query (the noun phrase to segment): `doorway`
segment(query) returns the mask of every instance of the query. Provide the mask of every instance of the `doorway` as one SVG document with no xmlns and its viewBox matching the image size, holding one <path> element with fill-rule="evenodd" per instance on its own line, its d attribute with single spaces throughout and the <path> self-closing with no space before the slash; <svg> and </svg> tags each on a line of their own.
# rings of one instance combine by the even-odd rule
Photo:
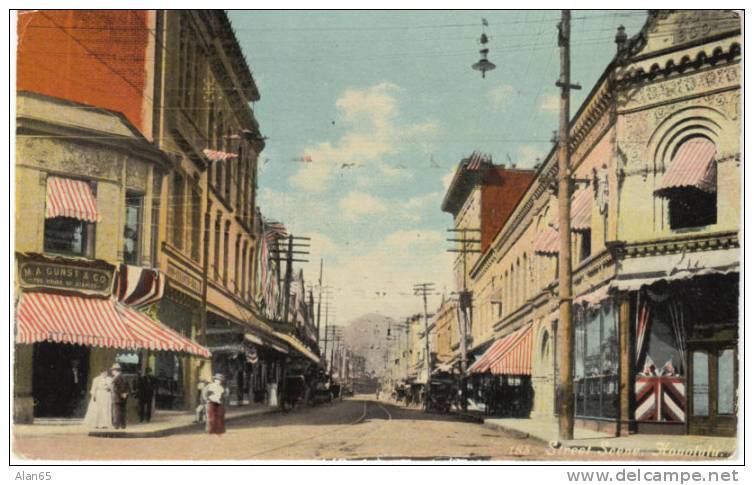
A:
<svg viewBox="0 0 754 485">
<path fill-rule="evenodd" d="M 34 417 L 45 418 L 82 418 L 86 411 L 87 386 L 89 374 L 89 359 L 90 349 L 85 346 L 47 342 L 34 344 L 33 352 L 32 394 L 34 402 Z"/>
<path fill-rule="evenodd" d="M 737 400 L 738 368 L 737 364 L 738 358 L 736 346 L 732 344 L 707 344 L 689 349 L 689 386 L 690 390 L 689 403 L 689 434 L 696 434 L 726 436 L 735 436 L 737 427 Z"/>
</svg>

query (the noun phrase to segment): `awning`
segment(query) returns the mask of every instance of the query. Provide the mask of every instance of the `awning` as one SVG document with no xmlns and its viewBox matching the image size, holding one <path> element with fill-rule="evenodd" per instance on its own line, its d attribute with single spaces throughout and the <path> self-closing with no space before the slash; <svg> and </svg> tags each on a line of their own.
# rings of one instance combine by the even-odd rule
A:
<svg viewBox="0 0 754 485">
<path fill-rule="evenodd" d="M 532 333 L 533 335 L 533 325 L 529 325 L 516 333 L 516 337 L 502 356 L 501 356 L 491 365 L 490 370 L 493 375 L 531 375 Z"/>
<path fill-rule="evenodd" d="M 531 328 L 530 324 L 521 329 L 517 330 L 498 340 L 467 370 L 468 374 L 480 374 L 489 371 L 492 365 L 505 355 L 520 338 L 526 330 Z"/>
<path fill-rule="evenodd" d="M 47 180 L 46 203 L 46 218 L 66 217 L 91 222 L 97 222 L 102 219 L 98 212 L 96 201 L 91 187 L 88 182 L 61 177 L 49 176 Z"/>
<path fill-rule="evenodd" d="M 571 231 L 586 231 L 591 229 L 592 204 L 593 198 L 592 188 L 588 187 L 580 190 L 574 195 L 571 208 Z"/>
<path fill-rule="evenodd" d="M 301 342 L 296 338 L 294 336 L 282 333 L 277 333 L 277 336 L 286 342 L 296 351 L 311 361 L 316 364 L 320 364 L 320 358 L 310 350 Z"/>
<path fill-rule="evenodd" d="M 15 342 L 25 344 L 47 341 L 62 343 L 133 350 L 138 349 L 184 352 L 209 358 L 209 351 L 144 314 L 123 305 L 111 298 L 105 299 L 47 293 L 26 292 L 22 295 L 18 304 L 16 315 L 17 330 Z"/>
<path fill-rule="evenodd" d="M 143 307 L 160 300 L 164 296 L 165 285 L 167 278 L 158 270 L 146 268 L 138 266 L 121 264 L 119 268 L 116 277 L 114 294 L 119 301 L 127 305 L 138 308 Z"/>
<path fill-rule="evenodd" d="M 739 271 L 740 255 L 739 248 L 686 252 L 673 255 L 664 255 L 630 258 L 619 262 L 618 273 L 610 286 L 619 290 L 628 291 L 636 290 L 645 285 L 650 285 L 660 280 L 673 281 L 687 279 L 697 276 L 713 274 L 725 274 Z"/>
<path fill-rule="evenodd" d="M 682 144 L 674 156 L 655 193 L 660 196 L 667 196 L 672 189 L 683 188 L 694 188 L 709 193 L 716 193 L 716 167 L 714 161 L 716 150 L 715 144 L 705 138 L 695 138 Z"/>
<path fill-rule="evenodd" d="M 541 254 L 548 255 L 557 255 L 559 252 L 559 241 L 558 230 L 550 226 L 547 226 L 536 235 L 533 243 L 534 251 Z"/>
</svg>

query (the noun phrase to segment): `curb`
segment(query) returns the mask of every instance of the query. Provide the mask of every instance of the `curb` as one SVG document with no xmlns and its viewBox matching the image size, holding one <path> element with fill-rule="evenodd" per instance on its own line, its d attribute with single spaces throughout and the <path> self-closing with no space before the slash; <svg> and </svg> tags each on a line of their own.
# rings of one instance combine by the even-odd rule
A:
<svg viewBox="0 0 754 485">
<path fill-rule="evenodd" d="M 492 423 L 485 421 L 487 420 L 482 419 L 482 423 L 485 428 L 492 429 L 504 432 L 514 438 L 519 439 L 531 439 L 547 444 L 548 441 L 540 437 L 532 435 L 528 433 L 511 428 L 496 423 Z"/>
<path fill-rule="evenodd" d="M 87 435 L 92 437 L 111 438 L 155 438 L 167 436 L 193 430 L 201 430 L 206 426 L 202 423 L 191 422 L 166 428 L 150 431 L 133 432 L 125 431 L 90 431 Z M 234 415 L 226 418 L 225 422 L 227 423 L 247 418 L 272 414 L 281 412 L 280 409 L 275 408 L 256 413 Z"/>
</svg>

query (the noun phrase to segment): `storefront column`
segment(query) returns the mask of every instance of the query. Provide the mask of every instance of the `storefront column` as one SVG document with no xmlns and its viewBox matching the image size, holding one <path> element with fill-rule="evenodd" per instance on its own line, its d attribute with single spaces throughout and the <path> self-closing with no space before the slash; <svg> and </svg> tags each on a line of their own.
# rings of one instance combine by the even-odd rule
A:
<svg viewBox="0 0 754 485">
<path fill-rule="evenodd" d="M 34 409 L 32 393 L 33 353 L 33 345 L 14 345 L 14 352 L 13 413 L 13 422 L 19 424 L 29 424 L 33 422 L 34 414 Z"/>
<path fill-rule="evenodd" d="M 625 436 L 631 433 L 632 392 L 634 371 L 634 344 L 631 318 L 630 297 L 630 293 L 626 292 L 621 292 L 618 296 L 618 311 L 620 339 L 620 384 L 619 391 L 620 395 L 619 418 L 619 431 L 620 435 Z"/>
</svg>

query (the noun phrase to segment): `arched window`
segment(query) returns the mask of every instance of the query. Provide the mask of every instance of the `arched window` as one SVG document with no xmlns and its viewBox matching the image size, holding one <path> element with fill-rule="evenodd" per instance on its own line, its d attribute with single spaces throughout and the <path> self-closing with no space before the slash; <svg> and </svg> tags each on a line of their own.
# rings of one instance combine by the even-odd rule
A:
<svg viewBox="0 0 754 485">
<path fill-rule="evenodd" d="M 667 167 L 658 187 L 655 191 L 655 195 L 666 199 L 668 203 L 668 213 L 669 225 L 671 229 L 681 229 L 711 225 L 717 223 L 717 176 L 716 147 L 714 143 L 706 137 L 698 136 L 693 136 L 684 140 L 674 149 L 670 163 Z"/>
</svg>

